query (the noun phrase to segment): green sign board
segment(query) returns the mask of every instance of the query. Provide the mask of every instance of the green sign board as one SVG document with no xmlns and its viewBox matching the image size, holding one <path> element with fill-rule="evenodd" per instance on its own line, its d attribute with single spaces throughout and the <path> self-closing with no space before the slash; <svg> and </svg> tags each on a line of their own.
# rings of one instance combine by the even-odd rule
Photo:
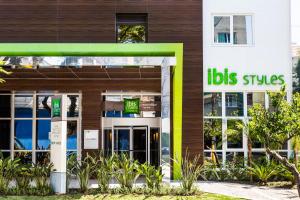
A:
<svg viewBox="0 0 300 200">
<path fill-rule="evenodd" d="M 138 98 L 134 99 L 124 99 L 124 108 L 123 113 L 126 114 L 139 114 L 140 112 L 140 99 Z"/>
<path fill-rule="evenodd" d="M 53 98 L 52 101 L 52 118 L 59 117 L 61 117 L 61 98 Z"/>
</svg>

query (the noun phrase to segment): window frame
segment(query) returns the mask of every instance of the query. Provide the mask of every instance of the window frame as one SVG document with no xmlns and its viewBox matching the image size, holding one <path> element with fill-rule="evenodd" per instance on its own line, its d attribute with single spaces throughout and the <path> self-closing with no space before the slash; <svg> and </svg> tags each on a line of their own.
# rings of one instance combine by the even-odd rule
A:
<svg viewBox="0 0 300 200">
<path fill-rule="evenodd" d="M 255 46 L 255 26 L 254 28 L 255 22 L 255 17 L 254 13 L 237 13 L 239 14 L 233 13 L 229 13 L 231 14 L 225 13 L 215 13 L 211 15 L 211 40 L 212 46 L 225 47 L 229 47 L 227 46 L 234 47 L 251 47 Z M 234 16 L 251 16 L 252 38 L 252 43 L 246 44 L 234 44 L 234 29 L 233 20 Z M 215 42 L 214 37 L 215 31 L 214 22 L 214 18 L 217 17 L 230 17 L 230 43 L 219 43 Z"/>
</svg>

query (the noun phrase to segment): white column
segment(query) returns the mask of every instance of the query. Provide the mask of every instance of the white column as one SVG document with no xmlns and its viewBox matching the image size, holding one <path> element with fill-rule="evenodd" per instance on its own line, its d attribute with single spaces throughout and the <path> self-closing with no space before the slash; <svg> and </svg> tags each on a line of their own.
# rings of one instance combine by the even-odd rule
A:
<svg viewBox="0 0 300 200">
<path fill-rule="evenodd" d="M 164 175 L 164 181 L 170 181 L 171 177 L 170 162 L 170 108 L 170 93 L 171 85 L 170 80 L 171 82 L 170 75 L 170 68 L 169 61 L 166 57 L 162 62 L 161 71 L 161 123 L 161 160 L 162 172 Z M 176 155 L 174 155 L 174 158 L 176 158 Z"/>
</svg>

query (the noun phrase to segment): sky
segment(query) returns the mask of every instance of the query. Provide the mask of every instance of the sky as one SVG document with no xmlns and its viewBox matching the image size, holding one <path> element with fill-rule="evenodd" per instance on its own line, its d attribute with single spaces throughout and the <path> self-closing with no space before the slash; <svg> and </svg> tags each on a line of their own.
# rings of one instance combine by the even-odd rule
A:
<svg viewBox="0 0 300 200">
<path fill-rule="evenodd" d="M 292 42 L 297 44 L 300 45 L 300 0 L 291 0 L 292 3 L 291 8 L 292 6 L 291 10 L 292 20 L 291 18 L 292 28 Z"/>
</svg>

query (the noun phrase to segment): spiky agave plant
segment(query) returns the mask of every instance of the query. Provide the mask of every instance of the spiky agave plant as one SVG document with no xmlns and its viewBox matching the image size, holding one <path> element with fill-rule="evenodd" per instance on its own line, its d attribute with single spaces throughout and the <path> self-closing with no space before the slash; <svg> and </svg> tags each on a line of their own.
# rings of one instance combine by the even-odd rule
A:
<svg viewBox="0 0 300 200">
<path fill-rule="evenodd" d="M 203 169 L 204 171 L 203 165 L 200 164 L 199 165 L 201 156 L 199 155 L 197 155 L 191 158 L 189 153 L 187 150 L 183 159 L 182 159 L 180 163 L 178 163 L 179 162 L 175 160 L 175 161 L 181 168 L 180 176 L 181 182 L 181 186 L 184 194 L 190 194 L 194 192 L 193 187 L 195 183 L 201 175 L 202 178 L 206 178 L 202 176 Z"/>
<path fill-rule="evenodd" d="M 273 163 L 269 161 L 265 162 L 267 163 L 255 164 L 257 163 L 252 163 L 252 167 L 248 167 L 249 173 L 251 174 L 258 179 L 260 184 L 265 185 L 266 185 L 269 179 L 274 176 L 278 173 L 278 169 L 276 165 Z"/>
<path fill-rule="evenodd" d="M 117 156 L 117 158 L 114 163 L 114 177 L 121 186 L 121 190 L 124 192 L 131 192 L 133 187 L 133 185 L 139 176 L 140 175 L 138 171 L 139 165 L 137 161 L 131 161 L 127 154 L 122 154 L 119 156 Z"/>
</svg>

